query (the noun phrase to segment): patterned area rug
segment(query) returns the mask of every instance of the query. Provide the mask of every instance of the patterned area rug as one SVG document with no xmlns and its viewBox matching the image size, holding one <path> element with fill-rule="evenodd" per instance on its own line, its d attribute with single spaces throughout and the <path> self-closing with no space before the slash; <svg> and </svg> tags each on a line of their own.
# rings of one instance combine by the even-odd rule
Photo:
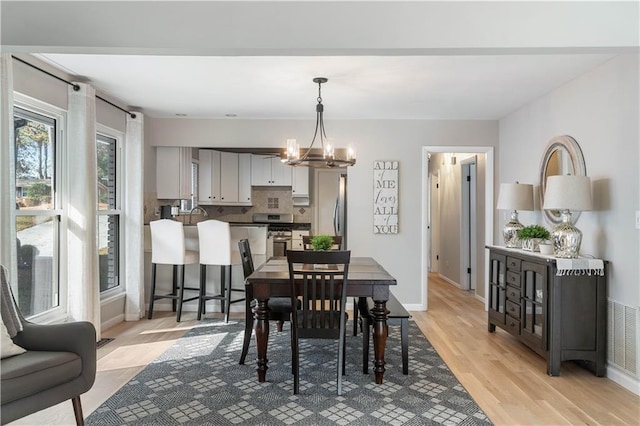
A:
<svg viewBox="0 0 640 426">
<path fill-rule="evenodd" d="M 383 385 L 375 385 L 371 364 L 368 375 L 362 374 L 362 338 L 351 336 L 351 323 L 348 329 L 346 374 L 343 378 L 343 396 L 336 396 L 335 372 L 337 343 L 332 341 L 304 340 L 301 347 L 300 394 L 293 396 L 288 322 L 282 334 L 272 328 L 269 339 L 267 382 L 258 384 L 255 368 L 255 347 L 253 342 L 245 365 L 238 365 L 243 335 L 243 324 L 235 322 L 226 323 L 210 320 L 193 329 L 117 392 L 87 418 L 86 425 L 236 425 L 417 425 L 434 424 L 457 425 L 489 425 L 490 421 L 451 372 L 415 324 L 410 321 L 409 334 L 409 376 L 402 375 L 400 335 L 399 327 L 390 326 L 386 354 L 386 370 Z"/>
</svg>

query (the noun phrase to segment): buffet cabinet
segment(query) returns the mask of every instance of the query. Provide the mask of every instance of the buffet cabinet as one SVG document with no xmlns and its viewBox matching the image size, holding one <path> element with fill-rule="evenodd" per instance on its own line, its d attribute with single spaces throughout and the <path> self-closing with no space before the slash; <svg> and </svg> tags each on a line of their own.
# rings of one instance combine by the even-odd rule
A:
<svg viewBox="0 0 640 426">
<path fill-rule="evenodd" d="M 558 276 L 555 258 L 521 250 L 488 245 L 490 262 L 489 269 L 489 281 L 488 332 L 494 332 L 497 327 L 504 329 L 547 360 L 547 373 L 552 376 L 559 376 L 561 361 L 577 360 L 600 377 L 605 375 L 607 310 L 606 297 L 607 265 L 605 261 L 604 276 L 596 274 L 569 274 Z"/>
</svg>

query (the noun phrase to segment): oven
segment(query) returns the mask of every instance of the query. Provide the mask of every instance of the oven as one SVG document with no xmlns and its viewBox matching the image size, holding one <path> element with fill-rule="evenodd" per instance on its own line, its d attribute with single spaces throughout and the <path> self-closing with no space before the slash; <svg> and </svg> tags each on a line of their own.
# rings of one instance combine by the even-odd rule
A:
<svg viewBox="0 0 640 426">
<path fill-rule="evenodd" d="M 293 218 L 293 214 L 275 214 L 257 213 L 253 215 L 253 222 L 267 224 L 268 226 L 268 238 L 272 243 L 272 256 L 286 256 L 286 252 L 292 248 L 292 238 Z"/>
</svg>

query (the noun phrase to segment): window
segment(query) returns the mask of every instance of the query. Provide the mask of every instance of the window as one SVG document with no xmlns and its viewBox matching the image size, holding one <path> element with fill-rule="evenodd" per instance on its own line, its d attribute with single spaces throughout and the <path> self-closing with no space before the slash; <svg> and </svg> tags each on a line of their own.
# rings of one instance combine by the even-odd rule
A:
<svg viewBox="0 0 640 426">
<path fill-rule="evenodd" d="M 119 193 L 120 181 L 118 177 L 119 167 L 119 151 L 117 139 L 103 134 L 98 134 L 96 139 L 98 204 L 97 210 L 98 234 L 99 274 L 99 284 L 101 293 L 119 287 L 120 258 L 120 198 Z"/>
<path fill-rule="evenodd" d="M 18 276 L 17 286 L 14 290 L 21 312 L 27 317 L 40 314 L 60 306 L 59 265 L 60 230 L 61 216 L 59 193 L 57 186 L 56 169 L 58 151 L 57 146 L 61 117 L 49 116 L 44 112 L 15 107 L 14 112 L 15 147 L 15 189 L 16 197 L 15 210 Z"/>
</svg>

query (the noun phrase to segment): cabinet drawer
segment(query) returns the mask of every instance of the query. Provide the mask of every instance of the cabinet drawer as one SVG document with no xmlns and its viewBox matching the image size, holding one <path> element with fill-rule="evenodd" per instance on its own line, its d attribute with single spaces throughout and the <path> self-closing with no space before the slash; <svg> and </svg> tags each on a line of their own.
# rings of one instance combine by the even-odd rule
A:
<svg viewBox="0 0 640 426">
<path fill-rule="evenodd" d="M 510 332 L 511 334 L 518 335 L 520 334 L 520 321 L 508 315 L 506 317 L 506 330 Z"/>
<path fill-rule="evenodd" d="M 506 310 L 507 314 L 514 318 L 520 319 L 520 305 L 512 302 L 513 301 L 507 300 L 506 303 Z"/>
<path fill-rule="evenodd" d="M 506 294 L 507 298 L 511 300 L 515 303 L 519 303 L 521 294 L 519 288 L 516 288 L 508 285 L 507 287 L 506 285 Z"/>
<path fill-rule="evenodd" d="M 510 270 L 518 272 L 521 270 L 521 259 L 513 258 L 515 257 L 509 257 L 508 255 L 507 259 L 507 263 L 506 265 L 508 270 Z"/>
<path fill-rule="evenodd" d="M 519 273 L 508 270 L 506 274 L 506 284 L 511 285 L 516 287 L 520 287 L 521 283 L 520 281 L 521 277 Z"/>
<path fill-rule="evenodd" d="M 295 240 L 302 240 L 303 235 L 304 236 L 308 236 L 310 235 L 310 231 L 308 230 L 293 230 L 292 233 L 292 239 Z"/>
</svg>

